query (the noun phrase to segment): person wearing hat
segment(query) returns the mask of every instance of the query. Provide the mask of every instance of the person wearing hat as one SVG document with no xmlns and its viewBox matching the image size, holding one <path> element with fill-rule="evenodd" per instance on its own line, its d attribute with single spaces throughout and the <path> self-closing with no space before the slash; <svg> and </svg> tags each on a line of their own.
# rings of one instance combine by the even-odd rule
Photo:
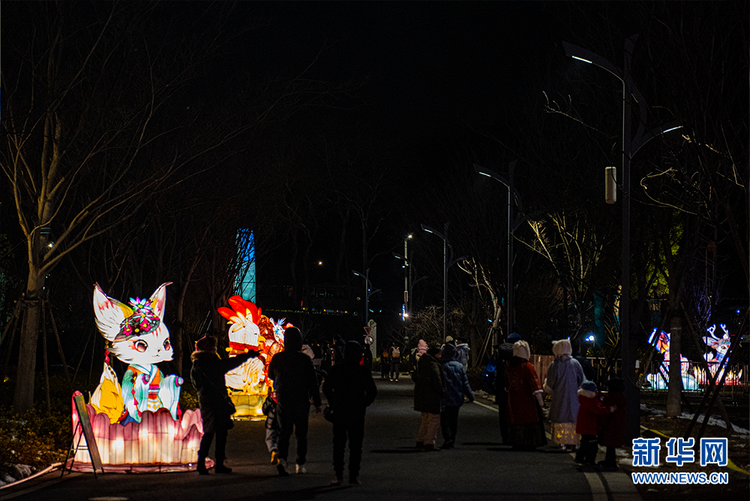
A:
<svg viewBox="0 0 750 501">
<path fill-rule="evenodd" d="M 530 450 L 547 444 L 546 440 L 541 409 L 543 403 L 542 398 L 543 389 L 533 365 L 529 362 L 530 354 L 530 348 L 526 341 L 521 340 L 513 343 L 513 357 L 506 366 L 505 370 L 506 384 L 508 392 L 509 434 L 510 442 L 514 449 L 523 449 Z"/>
<path fill-rule="evenodd" d="M 575 450 L 580 444 L 579 436 L 576 432 L 576 422 L 579 405 L 577 391 L 585 379 L 583 370 L 579 362 L 572 355 L 572 347 L 569 338 L 553 341 L 553 351 L 555 358 L 548 370 L 544 386 L 545 392 L 551 395 L 551 402 L 549 416 L 551 424 L 551 441 L 559 449 Z"/>
<path fill-rule="evenodd" d="M 513 358 L 513 344 L 517 341 L 521 340 L 521 336 L 514 332 L 509 335 L 504 343 L 500 344 L 497 349 L 496 364 L 495 387 L 495 397 L 498 407 L 499 421 L 502 443 L 505 445 L 510 445 L 509 428 L 508 403 L 508 394 L 506 385 L 505 370 L 506 365 Z"/>
<path fill-rule="evenodd" d="M 243 363 L 250 358 L 258 356 L 258 352 L 253 350 L 248 351 L 227 359 L 220 359 L 216 349 L 216 338 L 208 336 L 204 336 L 195 343 L 195 350 L 191 355 L 192 366 L 190 374 L 192 382 L 198 393 L 199 401 L 204 433 L 199 446 L 197 471 L 201 475 L 208 475 L 205 463 L 213 439 L 216 435 L 215 458 L 215 473 L 231 473 L 232 469 L 225 466 L 225 454 L 228 430 L 233 428 L 232 415 L 235 411 L 228 394 L 225 382 L 225 374 Z"/>
<path fill-rule="evenodd" d="M 416 446 L 427 451 L 439 451 L 435 444 L 440 423 L 440 417 L 444 387 L 443 375 L 438 358 L 440 352 L 440 348 L 429 348 L 419 359 L 414 377 L 414 409 L 421 413 L 420 425 L 416 441 Z"/>
<path fill-rule="evenodd" d="M 581 444 L 574 461 L 585 469 L 596 469 L 595 461 L 598 450 L 597 433 L 597 417 L 601 415 L 606 415 L 615 411 L 615 406 L 607 407 L 600 402 L 598 398 L 596 383 L 592 381 L 585 381 L 578 390 L 579 408 L 577 419 L 576 432 L 581 435 Z"/>
<path fill-rule="evenodd" d="M 464 397 L 468 398 L 471 403 L 475 400 L 474 395 L 469 383 L 465 368 L 457 359 L 457 349 L 453 344 L 447 343 L 443 349 L 442 360 L 443 364 L 442 368 L 445 385 L 444 407 L 441 413 L 441 426 L 444 442 L 440 449 L 449 449 L 454 447 L 456 437 L 459 411 L 464 402 Z"/>
</svg>

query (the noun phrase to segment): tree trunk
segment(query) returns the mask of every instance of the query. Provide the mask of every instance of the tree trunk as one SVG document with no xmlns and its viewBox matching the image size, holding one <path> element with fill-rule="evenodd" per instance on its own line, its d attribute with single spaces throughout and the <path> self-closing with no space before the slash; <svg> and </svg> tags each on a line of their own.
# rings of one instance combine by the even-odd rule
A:
<svg viewBox="0 0 750 501">
<path fill-rule="evenodd" d="M 682 383 L 680 358 L 681 348 L 682 314 L 682 310 L 677 310 L 671 319 L 670 332 L 669 388 L 667 397 L 666 412 L 666 417 L 677 417 L 681 415 L 681 396 L 683 387 Z"/>
<path fill-rule="evenodd" d="M 179 292 L 176 313 L 177 326 L 175 330 L 175 334 L 172 338 L 172 342 L 174 349 L 174 361 L 177 373 L 183 377 L 183 342 L 184 326 L 183 322 L 184 318 L 184 302 L 189 284 L 197 267 L 201 253 L 198 250 L 193 257 L 193 260 Z M 207 228 L 204 232 L 204 238 L 208 231 Z M 188 345 L 188 349 L 192 348 Z"/>
<path fill-rule="evenodd" d="M 20 347 L 15 389 L 13 400 L 13 407 L 16 412 L 21 413 L 31 408 L 34 402 L 35 372 L 36 366 L 38 339 L 41 317 L 41 305 L 40 298 L 44 285 L 44 272 L 38 269 L 35 262 L 30 262 L 26 291 L 24 299 L 25 306 L 20 342 Z"/>
</svg>

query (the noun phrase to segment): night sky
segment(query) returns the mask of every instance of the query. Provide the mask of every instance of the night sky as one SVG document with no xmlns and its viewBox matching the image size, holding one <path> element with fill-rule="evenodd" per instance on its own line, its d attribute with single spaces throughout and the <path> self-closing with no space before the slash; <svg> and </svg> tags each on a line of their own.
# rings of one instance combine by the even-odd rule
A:
<svg viewBox="0 0 750 501">
<path fill-rule="evenodd" d="M 191 84 L 192 107 L 203 108 L 231 106 L 235 95 L 262 87 L 268 80 L 279 82 L 302 75 L 304 79 L 351 84 L 357 89 L 317 109 L 306 109 L 288 120 L 289 137 L 305 137 L 304 130 L 331 130 L 331 139 L 344 142 L 356 133 L 372 136 L 372 148 L 387 150 L 396 172 L 391 183 L 402 185 L 400 200 L 390 200 L 390 214 L 368 252 L 373 264 L 371 279 L 398 303 L 403 285 L 399 262 L 389 254 L 403 251 L 403 238 L 408 232 L 419 236 L 413 248 L 433 261 L 418 274 L 430 274 L 429 290 L 440 300 L 442 289 L 441 271 L 442 245 L 438 239 L 419 230 L 420 222 L 440 229 L 449 216 L 445 210 L 445 200 L 456 186 L 476 186 L 488 203 L 502 208 L 504 197 L 502 187 L 480 184 L 471 164 L 477 162 L 503 173 L 510 160 L 519 159 L 517 171 L 519 189 L 533 198 L 537 181 L 559 168 L 557 162 L 534 162 L 527 140 L 542 115 L 546 97 L 572 96 L 584 120 L 601 130 L 584 135 L 572 121 L 549 134 L 549 146 L 541 142 L 540 147 L 558 148 L 567 165 L 578 162 L 563 142 L 581 140 L 577 177 L 602 179 L 601 168 L 618 162 L 619 106 L 618 84 L 613 77 L 565 57 L 562 40 L 589 47 L 620 65 L 624 39 L 657 23 L 643 14 L 657 3 L 611 2 L 536 2 L 514 1 L 478 2 L 258 2 L 216 3 L 216 11 L 227 17 L 227 31 L 245 30 L 222 47 L 203 74 Z M 153 31 L 168 23 L 185 24 L 187 33 L 201 30 L 203 21 L 197 17 L 207 3 L 176 2 L 159 4 L 164 7 L 153 20 Z M 653 106 L 663 103 L 661 83 L 649 80 L 650 68 L 639 62 L 637 51 L 634 59 L 642 92 Z M 336 226 L 328 225 L 311 259 L 331 261 L 337 249 L 329 244 Z M 352 232 L 350 268 L 361 269 L 359 240 Z M 603 205 L 600 193 L 591 192 L 591 199 L 616 221 L 619 209 Z M 683 2 L 666 2 L 668 6 L 678 12 Z M 727 19 L 707 19 L 706 23 L 723 23 Z M 455 242 L 458 255 L 468 252 Z M 14 216 L 5 210 L 3 224 Z M 331 281 L 324 273 L 312 278 Z M 746 56 L 747 46 L 736 48 Z"/>
</svg>

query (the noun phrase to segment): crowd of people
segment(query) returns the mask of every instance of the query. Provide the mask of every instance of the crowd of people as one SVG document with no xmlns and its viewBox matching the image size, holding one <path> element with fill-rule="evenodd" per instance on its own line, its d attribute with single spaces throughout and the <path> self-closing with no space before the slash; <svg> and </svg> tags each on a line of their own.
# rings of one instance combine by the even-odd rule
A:
<svg viewBox="0 0 750 501">
<path fill-rule="evenodd" d="M 496 350 L 495 392 L 502 444 L 528 451 L 541 448 L 576 452 L 575 461 L 584 469 L 617 469 L 615 451 L 623 445 L 626 411 L 623 380 L 610 378 L 607 396 L 601 399 L 594 382 L 588 379 L 585 358 L 574 355 L 573 345 L 566 339 L 553 342 L 554 361 L 548 369 L 543 384 L 531 361 L 530 345 L 514 332 Z M 333 425 L 333 486 L 343 483 L 347 442 L 349 447 L 349 485 L 359 485 L 366 410 L 375 400 L 378 392 L 363 347 L 358 341 L 345 342 L 338 336 L 330 348 L 330 365 L 303 342 L 302 332 L 291 326 L 285 332 L 285 349 L 274 356 L 268 367 L 268 377 L 273 383 L 262 407 L 266 418 L 266 444 L 280 476 L 289 476 L 288 454 L 292 433 L 296 440 L 295 473 L 306 474 L 308 418 L 311 404 L 317 413 L 322 412 L 321 389 L 327 400 L 326 417 Z M 448 336 L 444 345 L 429 347 L 422 339 L 408 357 L 414 388 L 414 409 L 421 414 L 416 436 L 416 447 L 429 453 L 455 447 L 461 406 L 475 399 L 467 374 L 469 351 L 467 344 Z M 199 448 L 197 472 L 202 475 L 208 474 L 206 460 L 215 437 L 215 473 L 232 473 L 224 463 L 228 431 L 233 427 L 231 415 L 235 412 L 224 381 L 224 374 L 259 353 L 252 351 L 227 359 L 218 357 L 215 338 L 204 337 L 197 342 L 192 357 L 191 378 L 199 396 L 204 432 Z M 401 370 L 401 347 L 392 342 L 381 353 L 381 377 L 397 383 Z M 544 422 L 545 395 L 548 395 L 551 444 L 547 443 Z M 607 448 L 605 459 L 595 464 L 599 443 Z M 324 360 L 326 370 L 313 361 L 317 358 Z M 442 446 L 436 446 L 439 430 L 443 438 Z"/>
<path fill-rule="evenodd" d="M 608 393 L 602 398 L 593 379 L 593 369 L 585 358 L 574 352 L 574 347 L 568 339 L 553 341 L 554 362 L 548 368 L 543 385 L 530 360 L 530 346 L 517 333 L 513 333 L 498 347 L 495 386 L 496 401 L 498 405 L 502 442 L 515 448 L 531 450 L 544 446 L 549 450 L 576 451 L 575 462 L 585 471 L 601 469 L 617 470 L 616 449 L 623 447 L 626 415 L 626 404 L 623 379 L 611 378 L 607 383 Z M 547 444 L 544 425 L 544 394 L 549 395 L 549 413 L 551 444 Z M 596 463 L 596 457 L 599 443 L 607 448 L 604 460 Z"/>
</svg>

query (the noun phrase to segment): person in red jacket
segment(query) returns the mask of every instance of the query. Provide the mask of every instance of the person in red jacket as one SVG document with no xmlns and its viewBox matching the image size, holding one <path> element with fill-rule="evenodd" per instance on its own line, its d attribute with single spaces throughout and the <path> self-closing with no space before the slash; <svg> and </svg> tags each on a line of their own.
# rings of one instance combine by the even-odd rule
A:
<svg viewBox="0 0 750 501">
<path fill-rule="evenodd" d="M 604 415 L 615 411 L 614 407 L 607 407 L 602 404 L 597 397 L 597 391 L 596 384 L 592 381 L 585 381 L 578 390 L 579 408 L 577 417 L 576 432 L 581 435 L 581 444 L 574 461 L 586 468 L 595 468 L 595 461 L 598 450 L 597 435 L 597 416 Z"/>
<path fill-rule="evenodd" d="M 606 448 L 606 453 L 604 461 L 600 461 L 598 464 L 603 470 L 614 471 L 618 469 L 615 449 L 623 447 L 627 416 L 626 409 L 625 384 L 623 379 L 617 378 L 612 378 L 607 382 L 608 393 L 602 401 L 603 405 L 607 407 L 615 406 L 614 412 L 600 418 L 599 422 L 600 426 L 599 431 L 599 443 Z"/>
</svg>

